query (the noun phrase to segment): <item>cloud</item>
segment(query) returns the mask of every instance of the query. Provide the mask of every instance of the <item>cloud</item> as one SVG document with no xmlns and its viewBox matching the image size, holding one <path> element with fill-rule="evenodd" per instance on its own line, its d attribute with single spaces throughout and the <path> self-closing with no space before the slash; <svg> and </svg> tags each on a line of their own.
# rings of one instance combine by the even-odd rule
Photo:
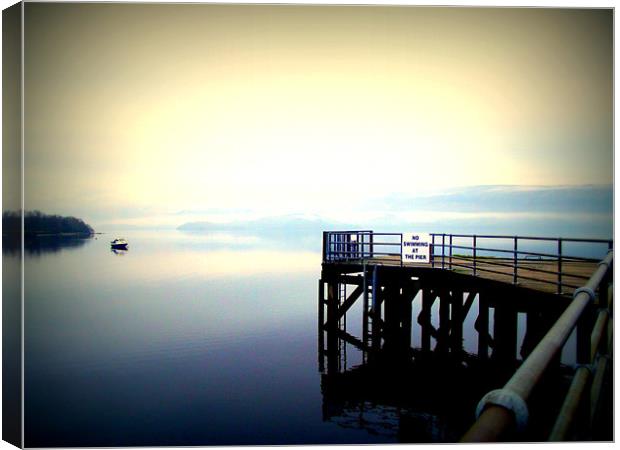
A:
<svg viewBox="0 0 620 450">
<path fill-rule="evenodd" d="M 612 185 L 560 186 L 534 186 L 494 185 L 492 186 L 472 186 L 425 196 L 417 196 L 396 194 L 370 200 L 366 205 L 369 209 L 390 212 L 416 212 L 425 211 L 446 214 L 454 213 L 482 215 L 512 213 L 547 215 L 578 214 L 611 214 L 613 210 L 613 189 Z"/>
</svg>

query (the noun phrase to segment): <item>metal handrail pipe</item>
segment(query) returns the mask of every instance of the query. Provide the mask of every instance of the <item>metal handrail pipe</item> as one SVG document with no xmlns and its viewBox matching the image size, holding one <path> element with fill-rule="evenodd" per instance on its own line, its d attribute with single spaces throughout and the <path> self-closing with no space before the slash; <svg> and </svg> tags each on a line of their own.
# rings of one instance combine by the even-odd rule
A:
<svg viewBox="0 0 620 450">
<path fill-rule="evenodd" d="M 328 230 L 325 232 L 332 233 L 338 233 L 342 234 L 351 233 L 373 233 L 373 230 Z"/>
<path fill-rule="evenodd" d="M 596 366 L 595 373 L 591 388 L 590 395 L 590 424 L 592 424 L 596 413 L 597 412 L 603 386 L 605 372 L 609 361 L 609 357 L 605 355 L 601 355 L 598 360 Z"/>
<path fill-rule="evenodd" d="M 452 246 L 453 249 L 461 249 L 474 250 L 488 251 L 501 252 L 514 253 L 513 250 L 493 249 L 484 248 L 476 246 L 476 247 L 467 246 L 453 245 Z M 442 245 L 440 244 L 436 244 L 437 247 L 442 247 Z"/>
<path fill-rule="evenodd" d="M 357 232 L 357 231 L 350 232 L 346 231 L 342 232 L 336 232 L 328 231 L 328 233 L 341 234 L 345 235 L 348 234 L 358 234 L 364 236 L 370 235 L 375 236 L 398 236 L 402 235 L 402 233 L 390 232 L 381 232 L 365 231 L 361 231 Z"/>
<path fill-rule="evenodd" d="M 562 348 L 576 324 L 582 312 L 592 299 L 585 289 L 576 295 L 571 303 L 530 355 L 523 363 L 504 387 L 515 392 L 523 399 L 527 399 L 535 385 L 535 381 L 538 381 L 553 358 Z M 593 293 L 602 280 L 610 265 L 613 258 L 613 253 L 611 250 L 584 287 Z"/>
<path fill-rule="evenodd" d="M 504 249 L 490 248 L 475 246 L 477 247 L 466 246 L 452 245 L 452 248 L 471 250 L 494 252 L 508 253 L 513 254 L 535 256 L 543 256 L 556 259 L 561 255 L 558 254 L 546 253 L 521 250 L 514 251 L 513 249 Z M 588 261 L 597 262 L 601 260 L 593 258 L 573 256 L 568 256 L 562 255 L 562 260 L 579 262 L 584 261 Z M 441 244 L 436 245 L 436 247 L 441 247 Z"/>
<path fill-rule="evenodd" d="M 563 347 L 584 310 L 592 300 L 590 293 L 593 293 L 601 282 L 613 260 L 613 251 L 610 251 L 607 256 L 600 264 L 598 268 L 583 288 L 577 289 L 575 297 L 563 313 L 511 378 L 504 386 L 503 391 L 509 391 L 524 402 L 527 401 L 533 389 L 540 380 L 554 358 Z M 488 440 L 478 432 L 478 427 L 487 427 L 489 422 L 493 423 L 498 422 L 494 416 L 504 416 L 497 413 L 498 408 L 509 411 L 514 425 L 516 416 L 505 407 L 494 405 L 483 410 L 478 420 L 463 437 L 462 442 L 473 442 L 477 439 L 482 442 Z M 508 429 L 505 423 L 496 423 L 505 428 L 496 430 L 493 436 L 498 436 Z"/>
<path fill-rule="evenodd" d="M 495 274 L 508 276 L 512 277 L 513 275 L 512 273 L 502 272 L 497 271 L 476 266 L 476 270 Z M 463 265 L 456 263 L 453 262 L 452 265 L 455 266 L 465 268 L 472 269 L 475 267 L 473 266 Z M 533 281 L 544 281 L 537 279 L 533 279 Z M 554 283 L 552 282 L 548 282 L 552 284 Z"/>
<path fill-rule="evenodd" d="M 477 265 L 482 264 L 486 264 L 494 266 L 510 268 L 514 268 L 514 264 L 505 264 L 500 262 L 494 261 L 488 261 L 486 258 L 482 257 L 482 258 L 478 256 L 477 259 Z M 456 255 L 455 259 L 463 259 L 469 261 L 473 261 L 473 257 L 466 257 L 464 258 Z M 501 261 L 511 261 L 510 259 L 506 258 L 505 259 L 501 259 Z"/>
<path fill-rule="evenodd" d="M 579 406 L 586 390 L 590 376 L 590 370 L 586 367 L 582 366 L 577 369 L 570 386 L 565 400 L 562 406 L 557 419 L 548 438 L 549 441 L 562 441 L 567 440 L 578 411 Z"/>
<path fill-rule="evenodd" d="M 521 279 L 532 281 L 558 286 L 559 284 L 557 281 L 545 280 L 538 278 L 529 277 L 525 276 L 519 274 L 516 278 Z M 514 275 L 513 273 L 494 271 L 495 270 L 486 269 L 477 265 L 475 270 L 486 272 L 513 277 Z M 473 265 L 466 265 L 460 264 L 453 262 L 452 265 L 458 267 L 470 269 L 473 269 Z M 563 282 L 562 286 L 571 288 L 575 289 L 579 287 L 577 286 L 568 284 Z"/>
<path fill-rule="evenodd" d="M 375 242 L 371 243 L 375 246 L 382 245 L 399 246 L 400 248 L 401 244 L 400 242 Z M 366 245 L 370 245 L 370 243 L 368 242 L 363 243 Z M 355 244 L 355 242 L 351 242 L 354 244 Z"/>
<path fill-rule="evenodd" d="M 588 276 L 575 274 L 569 273 L 563 271 L 561 272 L 557 272 L 560 273 L 565 279 L 565 277 L 586 280 L 588 279 Z"/>
<path fill-rule="evenodd" d="M 480 261 L 478 258 L 477 263 L 477 267 L 478 269 L 480 264 L 487 264 L 493 266 L 504 267 L 512 269 L 515 266 L 511 265 L 494 262 L 490 262 L 485 260 Z M 462 258 L 468 261 L 472 261 L 473 263 L 473 258 L 467 258 L 469 259 Z M 458 261 L 461 257 L 453 257 Z M 472 266 L 474 265 L 470 266 L 468 267 L 474 267 Z M 455 264 L 454 261 L 453 264 Z"/>
<path fill-rule="evenodd" d="M 519 269 L 526 272 L 529 271 L 531 272 L 544 273 L 552 275 L 557 275 L 561 274 L 563 276 L 573 277 L 574 276 L 565 272 L 553 271 L 552 271 L 530 267 L 523 266 L 519 266 Z M 579 278 L 587 280 L 590 278 L 586 276 L 579 276 L 575 275 L 576 278 Z"/>
<path fill-rule="evenodd" d="M 501 249 L 490 249 L 486 248 L 461 246 L 453 245 L 452 248 L 486 251 L 498 252 L 514 254 L 518 254 L 538 256 L 548 256 L 549 258 L 542 261 L 556 261 L 560 255 L 558 254 L 545 254 L 526 251 L 520 251 Z M 600 259 L 586 257 L 570 256 L 562 255 L 562 262 L 599 262 Z M 473 256 L 469 255 L 453 255 L 454 257 L 463 258 L 468 258 L 473 259 Z M 493 258 L 512 261 L 513 258 L 498 257 Z M 529 261 L 525 258 L 520 258 L 519 261 L 525 262 Z M 435 246 L 441 247 L 440 243 Z M 481 259 L 486 258 L 482 256 Z M 588 277 L 584 278 L 588 280 Z"/>
<path fill-rule="evenodd" d="M 512 239 L 527 240 L 550 241 L 556 241 L 560 240 L 567 242 L 576 242 L 608 244 L 612 243 L 614 241 L 607 239 L 597 239 L 579 238 L 549 237 L 531 236 L 509 235 L 474 235 L 478 238 L 485 239 Z M 450 234 L 446 233 L 444 235 L 462 238 L 472 238 L 475 236 L 471 234 Z M 431 235 L 440 236 L 445 233 L 429 233 Z"/>
<path fill-rule="evenodd" d="M 327 252 L 327 256 L 338 255 L 346 255 L 350 254 L 361 255 L 366 255 L 370 256 L 375 253 L 378 253 L 376 252 L 363 251 L 345 250 L 331 250 L 331 249 Z"/>
<path fill-rule="evenodd" d="M 591 350 L 590 354 L 593 358 L 597 354 L 599 347 L 607 327 L 607 323 L 609 319 L 609 314 L 607 310 L 603 310 L 598 313 L 597 319 L 593 328 L 591 338 Z"/>
</svg>

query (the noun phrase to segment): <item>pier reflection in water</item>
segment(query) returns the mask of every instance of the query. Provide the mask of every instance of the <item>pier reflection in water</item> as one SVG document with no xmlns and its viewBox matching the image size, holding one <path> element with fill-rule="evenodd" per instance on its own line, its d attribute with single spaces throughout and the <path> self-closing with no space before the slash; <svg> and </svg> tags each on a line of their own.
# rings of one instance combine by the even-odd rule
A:
<svg viewBox="0 0 620 450">
<path fill-rule="evenodd" d="M 439 278 L 403 276 L 396 268 L 383 267 L 381 276 L 373 278 L 372 270 L 365 274 L 340 273 L 324 267 L 319 286 L 319 366 L 323 399 L 323 419 L 344 427 L 363 428 L 370 433 L 396 437 L 401 442 L 457 442 L 474 421 L 477 403 L 484 394 L 503 385 L 553 324 L 565 306 L 565 299 L 533 294 L 526 298 L 516 297 L 514 291 L 497 285 L 469 286 L 455 284 L 448 288 L 437 283 Z M 532 400 L 529 440 L 545 440 L 554 414 L 547 406 L 545 415 L 536 416 L 536 404 L 561 404 L 568 382 L 565 375 L 575 360 L 575 337 L 571 348 L 559 359 Z"/>
</svg>

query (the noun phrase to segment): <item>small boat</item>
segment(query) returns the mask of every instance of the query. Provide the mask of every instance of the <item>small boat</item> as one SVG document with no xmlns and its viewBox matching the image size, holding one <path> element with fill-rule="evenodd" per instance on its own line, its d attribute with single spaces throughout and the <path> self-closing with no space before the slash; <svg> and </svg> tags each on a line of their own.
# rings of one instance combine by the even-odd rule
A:
<svg viewBox="0 0 620 450">
<path fill-rule="evenodd" d="M 114 249 L 127 249 L 128 243 L 125 239 L 119 238 L 121 239 L 115 239 L 112 241 L 111 242 L 111 248 Z"/>
</svg>

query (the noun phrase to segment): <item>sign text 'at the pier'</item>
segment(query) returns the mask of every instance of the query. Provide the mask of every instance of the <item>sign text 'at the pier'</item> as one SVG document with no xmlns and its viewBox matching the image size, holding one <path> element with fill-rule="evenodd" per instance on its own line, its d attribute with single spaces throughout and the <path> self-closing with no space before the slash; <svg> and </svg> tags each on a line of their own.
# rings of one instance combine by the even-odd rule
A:
<svg viewBox="0 0 620 450">
<path fill-rule="evenodd" d="M 402 236 L 401 257 L 403 262 L 428 263 L 430 262 L 430 256 L 431 238 L 429 233 L 410 233 L 403 233 Z"/>
</svg>

